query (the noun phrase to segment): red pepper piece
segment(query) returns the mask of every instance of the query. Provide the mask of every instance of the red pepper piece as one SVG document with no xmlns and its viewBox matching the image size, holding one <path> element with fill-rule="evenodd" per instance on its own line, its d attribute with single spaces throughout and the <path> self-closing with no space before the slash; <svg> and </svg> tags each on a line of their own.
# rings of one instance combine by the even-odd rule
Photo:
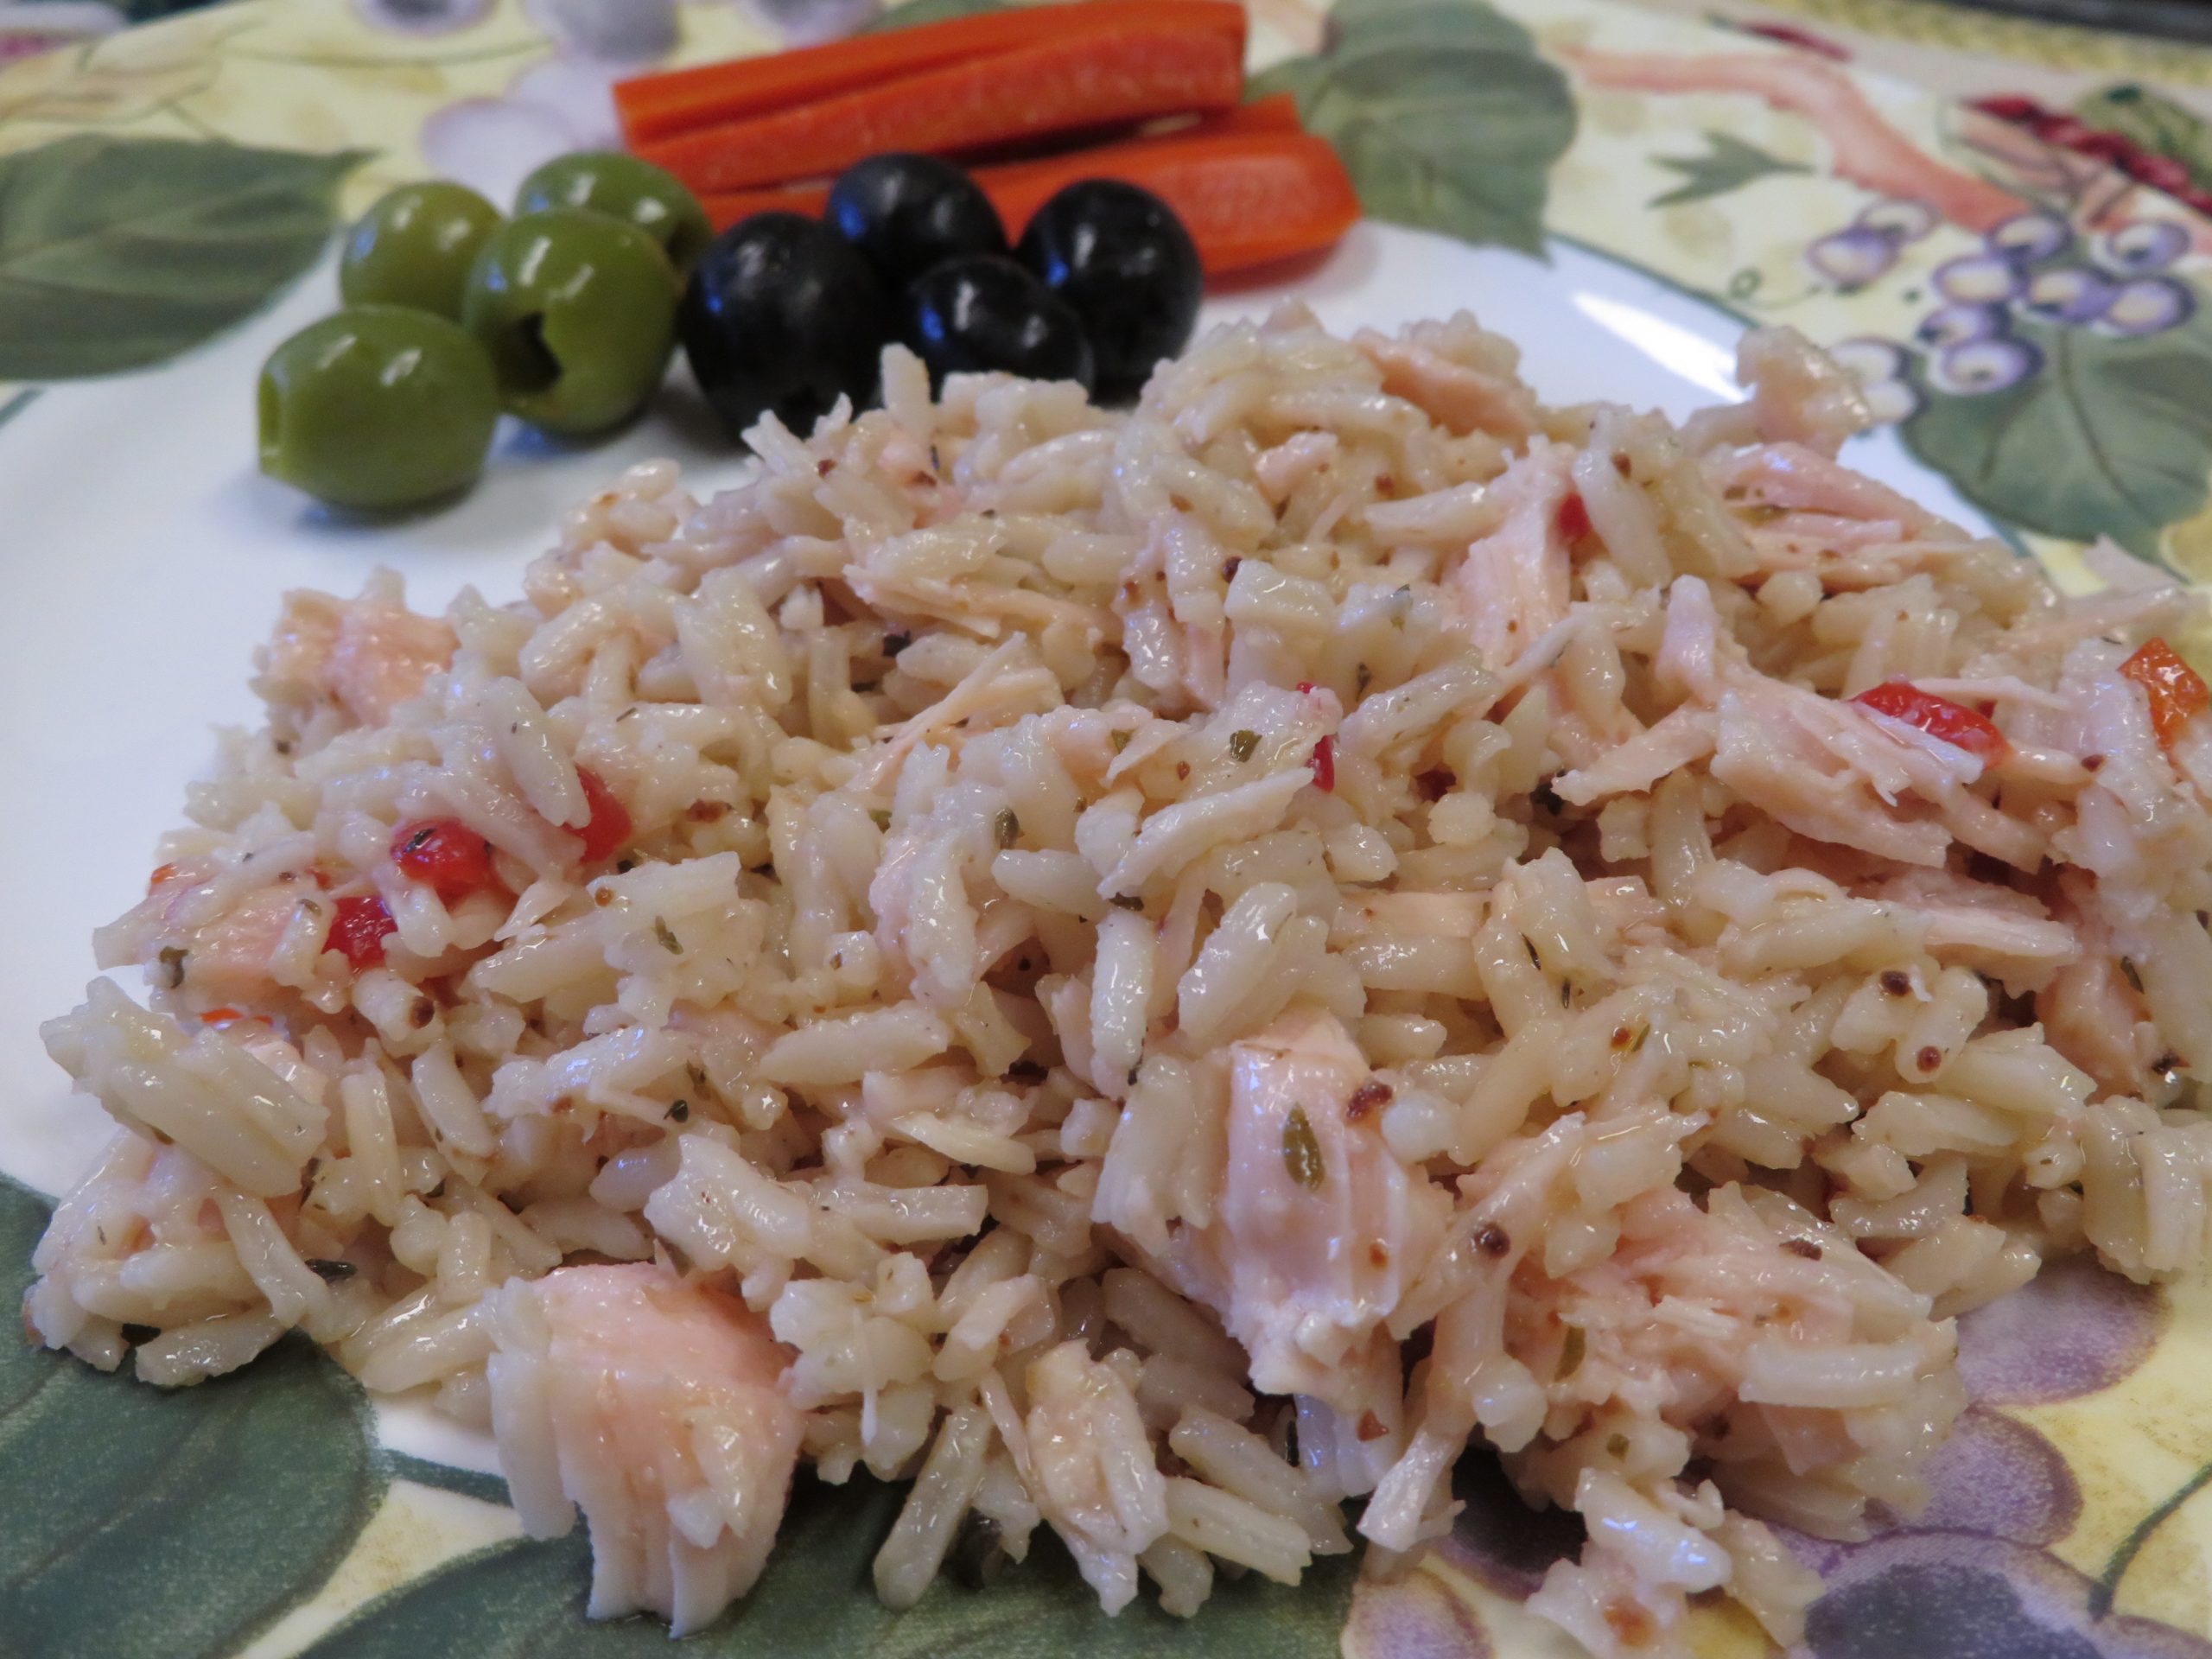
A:
<svg viewBox="0 0 2212 1659">
<path fill-rule="evenodd" d="M 2212 690 L 2164 639 L 2152 639 L 2120 666 L 2121 674 L 2145 690 L 2154 728 L 2162 744 L 2170 747 L 2190 723 L 2212 705 Z"/>
<path fill-rule="evenodd" d="M 2000 730 L 1984 715 L 1963 705 L 1923 690 L 1904 681 L 1891 681 L 1863 693 L 1851 701 L 1876 713 L 1902 721 L 1923 732 L 1993 764 L 2009 751 L 2009 744 Z"/>
<path fill-rule="evenodd" d="M 324 943 L 324 950 L 339 951 L 355 971 L 382 964 L 385 959 L 384 941 L 397 931 L 396 924 L 381 898 L 372 895 L 343 896 L 335 901 L 335 914 Z"/>
<path fill-rule="evenodd" d="M 392 861 L 403 873 L 434 889 L 442 901 L 450 906 L 476 893 L 502 887 L 493 867 L 489 841 L 455 819 L 417 820 L 400 824 L 390 846 Z"/>
<path fill-rule="evenodd" d="M 596 773 L 581 766 L 575 770 L 591 815 L 582 828 L 569 827 L 583 842 L 583 863 L 598 863 L 619 849 L 632 836 L 633 823 L 628 810 Z"/>
<path fill-rule="evenodd" d="M 1555 518 L 1556 531 L 1562 542 L 1572 544 L 1591 533 L 1592 524 L 1586 503 L 1578 492 L 1571 492 L 1562 499 Z"/>
<path fill-rule="evenodd" d="M 1309 763 L 1314 775 L 1314 785 L 1325 792 L 1333 792 L 1336 782 L 1336 772 L 1332 737 L 1324 735 L 1315 745 Z"/>
</svg>

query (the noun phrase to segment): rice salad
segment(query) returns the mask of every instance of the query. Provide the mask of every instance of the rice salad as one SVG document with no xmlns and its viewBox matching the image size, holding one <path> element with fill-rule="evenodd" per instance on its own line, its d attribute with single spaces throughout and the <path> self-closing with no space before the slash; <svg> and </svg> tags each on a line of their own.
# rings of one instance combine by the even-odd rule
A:
<svg viewBox="0 0 2212 1659">
<path fill-rule="evenodd" d="M 1465 317 L 1337 339 L 1300 308 L 1215 331 L 1154 375 L 1133 413 L 1095 409 L 1074 385 L 956 375 L 938 399 L 912 355 L 886 353 L 882 405 L 799 436 L 764 423 L 752 482 L 700 503 L 665 462 L 640 466 L 572 512 L 511 604 L 464 591 L 441 619 L 410 613 L 388 575 L 353 599 L 292 594 L 257 670 L 266 727 L 228 734 L 137 906 L 97 936 L 101 966 L 146 968 L 149 1004 L 103 979 L 43 1033 L 49 1052 L 121 1128 L 40 1243 L 26 1319 L 39 1341 L 166 1386 L 224 1373 L 298 1327 L 377 1392 L 417 1391 L 492 1433 L 525 1529 L 590 1528 L 594 1615 L 652 1611 L 681 1633 L 711 1622 L 762 1570 L 796 1467 L 912 1482 L 874 1569 L 885 1603 L 912 1605 L 972 1527 L 1021 1559 L 1049 1527 L 1111 1613 L 1142 1593 L 1190 1616 L 1223 1570 L 1295 1583 L 1315 1556 L 1357 1548 L 1383 1574 L 1452 1524 L 1454 1462 L 1486 1444 L 1530 1503 L 1574 1510 L 1589 1537 L 1529 1604 L 1597 1656 L 1681 1655 L 1686 1598 L 1721 1590 L 1788 1645 L 1818 1584 L 1770 1525 L 1849 1539 L 1924 1502 L 1926 1462 L 1961 1408 L 1955 1319 L 2075 1251 L 2140 1281 L 2185 1273 L 2204 1252 L 2212 1133 L 2192 1104 L 2212 1060 L 2212 759 L 2202 683 L 2163 641 L 2195 625 L 2186 594 L 2107 547 L 2096 595 L 2062 598 L 2036 567 L 1837 462 L 1866 411 L 1851 380 L 1790 332 L 1745 337 L 1743 401 L 1691 417 L 1538 404 L 1507 344 Z"/>
</svg>

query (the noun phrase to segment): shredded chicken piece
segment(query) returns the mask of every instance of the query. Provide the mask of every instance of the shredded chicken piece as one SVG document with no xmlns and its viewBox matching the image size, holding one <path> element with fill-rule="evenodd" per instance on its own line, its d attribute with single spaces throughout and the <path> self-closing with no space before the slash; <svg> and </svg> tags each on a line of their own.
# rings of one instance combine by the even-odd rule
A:
<svg viewBox="0 0 2212 1659">
<path fill-rule="evenodd" d="M 487 1363 L 503 1467 L 527 1532 L 541 1538 L 565 1534 L 582 1506 L 594 1546 L 590 1615 L 607 1618 L 645 1609 L 665 1617 L 678 1637 L 709 1621 L 760 1577 L 781 1519 L 798 1449 L 802 1419 L 781 1384 L 787 1355 L 745 1305 L 711 1289 L 683 1283 L 662 1266 L 569 1266 L 504 1292 L 498 1351 Z"/>
</svg>

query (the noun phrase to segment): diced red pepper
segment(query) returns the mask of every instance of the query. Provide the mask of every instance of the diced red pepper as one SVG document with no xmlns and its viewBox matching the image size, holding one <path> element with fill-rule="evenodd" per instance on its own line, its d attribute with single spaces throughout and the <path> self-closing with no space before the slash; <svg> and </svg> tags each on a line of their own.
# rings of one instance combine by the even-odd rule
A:
<svg viewBox="0 0 2212 1659">
<path fill-rule="evenodd" d="M 149 895 L 178 874 L 178 866 L 173 862 L 164 862 L 153 869 L 149 877 L 148 892 Z"/>
<path fill-rule="evenodd" d="M 583 842 L 583 861 L 588 864 L 599 862 L 616 851 L 629 840 L 634 825 L 627 810 L 594 772 L 579 766 L 576 772 L 591 815 L 582 829 L 570 828 Z"/>
<path fill-rule="evenodd" d="M 398 826 L 390 848 L 393 862 L 403 873 L 432 887 L 442 902 L 452 905 L 476 893 L 502 887 L 493 867 L 489 841 L 455 819 L 415 820 Z"/>
<path fill-rule="evenodd" d="M 397 931 L 396 924 L 381 898 L 372 895 L 344 896 L 335 900 L 335 914 L 324 943 L 324 950 L 339 951 L 355 971 L 381 964 L 385 959 L 384 941 Z"/>
<path fill-rule="evenodd" d="M 2024 122 L 2037 118 L 2044 113 L 2042 107 L 2035 99 L 2018 95 L 1998 95 L 1974 100 L 1970 106 L 1994 118 L 2009 122 Z"/>
<path fill-rule="evenodd" d="M 1571 492 L 1562 499 L 1557 512 L 1555 523 L 1558 534 L 1562 542 L 1572 544 L 1591 533 L 1592 524 L 1586 503 L 1578 492 Z"/>
<path fill-rule="evenodd" d="M 2212 690 L 2164 639 L 2153 638 L 2120 666 L 2121 674 L 2145 690 L 2154 728 L 2162 744 L 2171 746 L 2190 723 L 2212 706 Z"/>
<path fill-rule="evenodd" d="M 2005 737 L 1989 719 L 1968 707 L 1923 690 L 1904 681 L 1891 681 L 1861 694 L 1852 700 L 1873 712 L 1898 720 L 1923 732 L 1993 763 L 2003 758 L 2010 747 Z"/>
<path fill-rule="evenodd" d="M 1324 735 L 1315 745 L 1309 763 L 1314 775 L 1314 785 L 1325 792 L 1333 792 L 1336 782 L 1336 772 L 1332 737 Z"/>
</svg>

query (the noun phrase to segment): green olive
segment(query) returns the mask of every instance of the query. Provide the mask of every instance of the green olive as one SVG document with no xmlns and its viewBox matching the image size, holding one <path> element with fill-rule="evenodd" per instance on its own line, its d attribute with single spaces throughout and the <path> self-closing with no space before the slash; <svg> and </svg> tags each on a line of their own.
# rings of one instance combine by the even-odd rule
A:
<svg viewBox="0 0 2212 1659">
<path fill-rule="evenodd" d="M 521 215 L 497 230 L 479 255 L 464 301 L 462 321 L 490 353 L 507 409 L 537 427 L 565 435 L 603 431 L 634 413 L 661 383 L 671 346 L 677 293 L 671 270 L 657 240 L 632 224 L 582 208 L 555 208 Z"/>
<path fill-rule="evenodd" d="M 454 322 L 426 312 L 391 306 L 350 307 L 308 327 L 276 347 L 263 368 L 257 399 L 261 471 L 334 506 L 371 512 L 412 505 L 461 489 L 480 474 L 499 411 L 498 388 L 491 363 L 477 340 Z"/>
<path fill-rule="evenodd" d="M 348 232 L 340 265 L 340 289 L 345 303 L 407 306 L 458 320 L 467 277 L 484 241 L 502 220 L 497 207 L 476 192 L 453 182 L 430 181 L 401 186 L 381 197 Z"/>
<path fill-rule="evenodd" d="M 520 186 L 515 212 L 525 213 L 558 207 L 584 208 L 623 219 L 644 229 L 659 241 L 679 275 L 687 272 L 713 238 L 713 228 L 701 203 L 674 175 L 655 165 L 620 151 L 582 151 L 555 158 L 531 173 Z"/>
</svg>

